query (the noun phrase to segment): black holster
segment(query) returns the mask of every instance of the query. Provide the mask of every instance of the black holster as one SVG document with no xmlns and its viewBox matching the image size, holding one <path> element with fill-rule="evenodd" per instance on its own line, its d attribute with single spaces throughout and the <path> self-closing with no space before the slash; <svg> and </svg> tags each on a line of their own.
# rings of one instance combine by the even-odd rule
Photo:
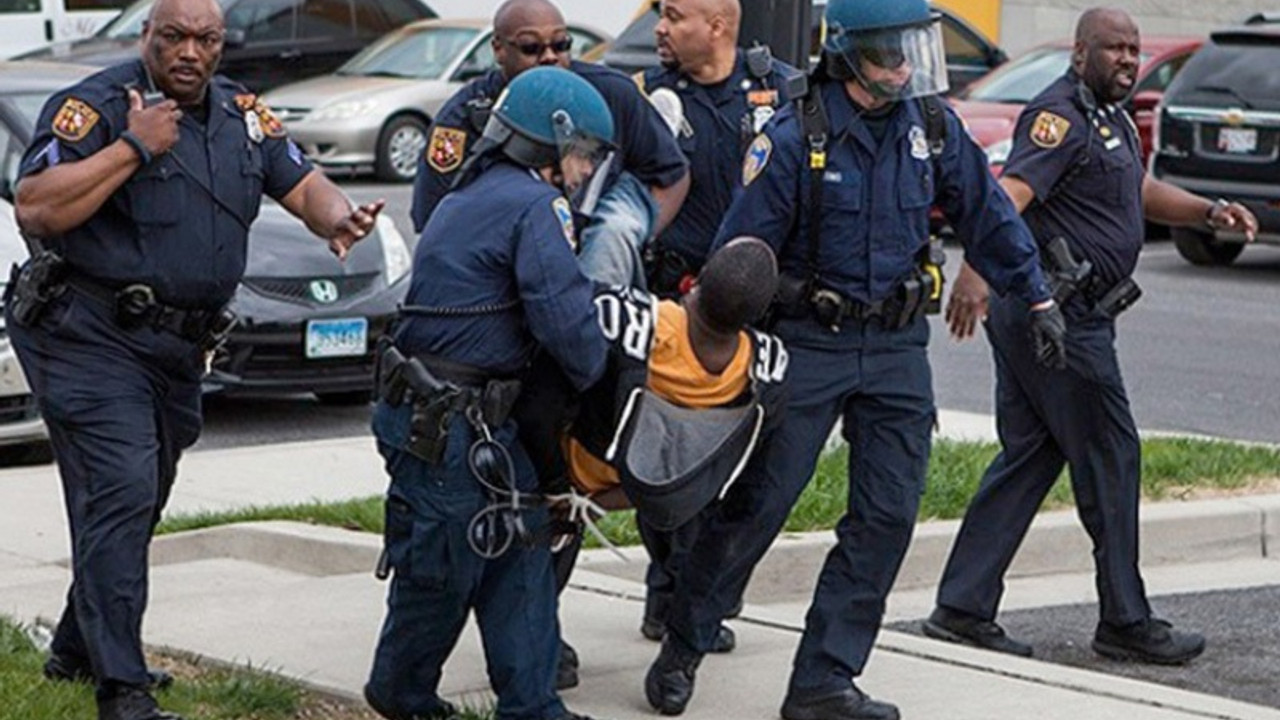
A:
<svg viewBox="0 0 1280 720">
<path fill-rule="evenodd" d="M 14 265 L 11 272 L 5 300 L 9 306 L 12 318 L 19 326 L 30 327 L 37 323 L 50 303 L 66 291 L 65 279 L 67 271 L 66 263 L 59 254 L 51 250 L 40 250 L 23 265 Z"/>
<path fill-rule="evenodd" d="M 1142 295 L 1142 290 L 1132 277 L 1126 277 L 1108 290 L 1096 301 L 1095 308 L 1113 319 L 1132 306 Z"/>
</svg>

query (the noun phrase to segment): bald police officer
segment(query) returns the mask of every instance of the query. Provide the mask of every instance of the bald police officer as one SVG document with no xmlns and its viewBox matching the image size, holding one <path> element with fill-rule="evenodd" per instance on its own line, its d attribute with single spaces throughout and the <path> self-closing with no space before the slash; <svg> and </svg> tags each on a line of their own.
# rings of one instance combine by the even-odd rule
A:
<svg viewBox="0 0 1280 720">
<path fill-rule="evenodd" d="M 986 330 L 996 359 L 997 421 L 1002 451 L 990 465 L 968 509 L 939 586 L 936 609 L 923 627 L 930 636 L 1024 656 L 1032 654 L 1031 646 L 1008 637 L 995 620 L 1006 571 L 1041 502 L 1067 464 L 1081 520 L 1093 541 L 1100 615 L 1092 646 L 1101 655 L 1159 663 L 1184 663 L 1203 652 L 1204 637 L 1176 630 L 1152 614 L 1138 567 L 1138 507 L 1140 487 L 1140 442 L 1127 398 L 1114 345 L 1116 315 L 1138 298 L 1132 276 L 1144 241 L 1144 217 L 1170 225 L 1197 225 L 1254 236 L 1258 221 L 1241 205 L 1200 198 L 1145 174 L 1137 129 L 1122 104 L 1134 90 L 1140 59 L 1140 36 L 1134 21 L 1121 11 L 1092 9 L 1080 16 L 1070 70 L 1031 101 L 1021 114 L 1001 183 L 1043 247 L 1055 238 L 1066 238 L 1071 260 L 1092 267 L 1065 303 L 1068 327 L 1066 368 L 1047 372 L 1035 364 L 1022 341 L 1027 325 L 1014 298 L 992 297 Z M 966 267 L 957 283 L 947 311 L 954 336 L 966 338 L 987 309 L 987 286 Z"/>
<path fill-rule="evenodd" d="M 145 667 L 139 630 L 147 597 L 147 551 L 153 527 L 167 501 L 180 454 L 199 434 L 202 357 L 226 328 L 222 308 L 231 298 L 245 268 L 247 231 L 266 193 L 300 218 L 340 256 L 372 229 L 382 202 L 354 209 L 341 191 L 313 168 L 268 109 L 236 84 L 214 74 L 226 34 L 220 7 L 212 0 L 159 0 L 143 29 L 142 59 L 109 68 L 54 96 L 46 105 L 20 171 L 15 214 L 23 231 L 43 246 L 13 285 L 6 309 L 10 334 L 49 430 L 70 517 L 73 579 L 45 673 L 56 679 L 95 679 L 100 720 L 151 720 L 174 716 L 160 712 L 148 690 L 156 679 Z"/>
</svg>

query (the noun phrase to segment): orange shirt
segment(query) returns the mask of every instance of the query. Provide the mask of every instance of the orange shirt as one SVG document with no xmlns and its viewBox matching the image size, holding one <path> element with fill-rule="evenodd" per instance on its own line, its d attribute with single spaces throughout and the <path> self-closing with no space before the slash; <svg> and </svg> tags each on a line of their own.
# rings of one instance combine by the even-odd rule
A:
<svg viewBox="0 0 1280 720">
<path fill-rule="evenodd" d="M 710 374 L 698 360 L 689 338 L 689 320 L 685 308 L 676 302 L 665 300 L 658 305 L 654 344 L 649 359 L 648 388 L 655 394 L 673 404 L 696 409 L 722 406 L 736 399 L 747 389 L 753 350 L 749 336 L 744 332 L 739 333 L 739 345 L 733 358 L 721 374 Z M 590 494 L 614 487 L 619 482 L 616 470 L 592 454 L 575 439 L 567 438 L 565 445 L 571 482 L 581 491 Z"/>
</svg>

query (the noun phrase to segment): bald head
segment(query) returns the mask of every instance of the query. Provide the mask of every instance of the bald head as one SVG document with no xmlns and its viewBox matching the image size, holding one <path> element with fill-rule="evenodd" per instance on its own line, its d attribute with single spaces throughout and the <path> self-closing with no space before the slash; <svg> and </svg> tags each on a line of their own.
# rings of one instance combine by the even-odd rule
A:
<svg viewBox="0 0 1280 720">
<path fill-rule="evenodd" d="M 194 105 L 202 102 L 222 54 L 225 27 L 221 8 L 216 0 L 157 0 L 150 12 L 141 40 L 143 60 L 151 77 L 159 90 L 182 105 Z"/>
<path fill-rule="evenodd" d="M 495 32 L 508 37 L 524 27 L 551 25 L 565 26 L 565 20 L 559 8 L 549 0 L 506 0 L 495 12 L 493 23 Z"/>
<path fill-rule="evenodd" d="M 1135 85 L 1140 59 L 1140 35 L 1136 24 L 1126 12 L 1113 8 L 1092 8 L 1082 14 L 1077 24 L 1075 44 L 1073 49 L 1072 66 L 1100 103 L 1120 102 L 1131 93 Z"/>
<path fill-rule="evenodd" d="M 571 55 L 570 38 L 563 16 L 558 7 L 548 0 L 507 0 L 497 10 L 494 17 L 494 32 L 491 42 L 497 64 L 508 81 L 524 71 L 540 65 L 569 67 Z"/>
</svg>

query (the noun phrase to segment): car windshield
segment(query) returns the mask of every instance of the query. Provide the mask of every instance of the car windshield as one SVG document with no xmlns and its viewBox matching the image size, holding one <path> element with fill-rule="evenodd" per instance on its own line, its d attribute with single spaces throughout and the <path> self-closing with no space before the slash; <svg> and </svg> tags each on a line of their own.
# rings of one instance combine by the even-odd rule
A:
<svg viewBox="0 0 1280 720">
<path fill-rule="evenodd" d="M 29 128 L 35 127 L 39 119 L 39 114 L 53 91 L 47 92 L 30 92 L 10 94 L 5 97 L 18 112 Z"/>
<path fill-rule="evenodd" d="M 336 71 L 338 75 L 361 76 L 384 76 L 423 79 L 435 79 L 441 77 L 480 33 L 479 29 L 455 27 L 427 27 L 421 29 L 392 33 L 360 52 Z"/>
<path fill-rule="evenodd" d="M 1274 69 L 1280 64 L 1280 45 L 1257 41 L 1255 37 L 1242 34 L 1239 38 L 1215 36 L 1214 41 L 1205 45 L 1184 67 L 1170 89 L 1171 103 L 1198 102 L 1226 103 L 1252 109 L 1280 110 L 1280 79 Z"/>
</svg>

